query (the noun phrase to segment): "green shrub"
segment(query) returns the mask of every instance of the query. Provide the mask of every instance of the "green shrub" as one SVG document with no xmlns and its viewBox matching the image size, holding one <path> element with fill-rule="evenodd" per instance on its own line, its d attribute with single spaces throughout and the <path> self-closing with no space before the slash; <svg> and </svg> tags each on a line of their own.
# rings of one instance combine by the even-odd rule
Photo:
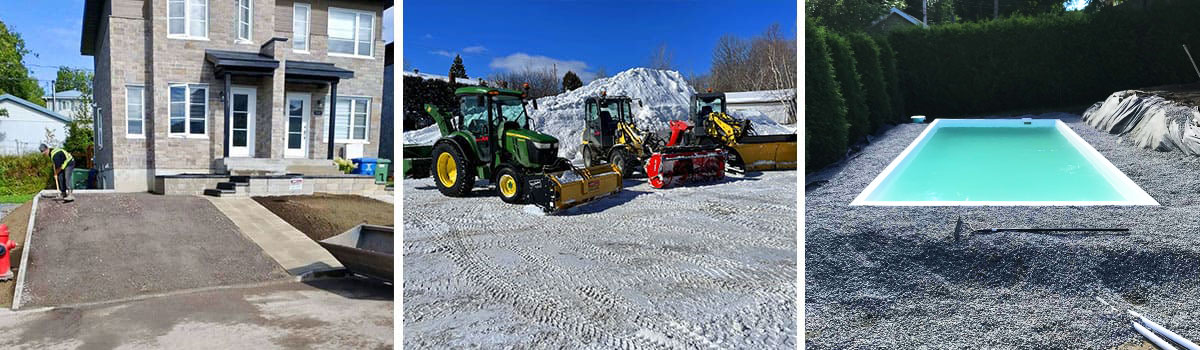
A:
<svg viewBox="0 0 1200 350">
<path fill-rule="evenodd" d="M 0 196 L 20 196 L 34 194 L 47 187 L 53 175 L 53 170 L 49 158 L 38 153 L 31 153 L 26 155 L 16 156 L 0 156 Z"/>
<path fill-rule="evenodd" d="M 1068 14 L 1031 17 L 1015 17 L 992 21 L 941 25 L 926 29 L 906 29 L 892 32 L 888 39 L 896 54 L 909 113 L 940 116 L 1086 104 L 1101 100 L 1115 91 L 1158 85 L 1192 82 L 1197 78 L 1180 44 L 1186 44 L 1195 51 L 1200 47 L 1200 27 L 1195 24 L 1196 14 L 1200 13 L 1200 1 L 1159 2 L 1145 10 L 1128 6 L 1110 8 L 1094 13 L 1073 12 Z"/>
<path fill-rule="evenodd" d="M 435 79 L 423 79 L 419 77 L 405 75 L 403 79 L 403 92 L 404 96 L 403 107 L 404 113 L 403 118 L 403 131 L 409 131 L 419 129 L 434 124 L 433 120 L 424 109 L 424 104 L 428 103 L 436 106 L 443 111 L 451 111 L 457 109 L 457 103 L 454 97 L 454 90 L 467 85 L 458 83 L 452 84 L 446 81 Z"/>
<path fill-rule="evenodd" d="M 835 32 L 827 31 L 825 37 L 839 87 L 847 108 L 846 119 L 849 126 L 847 138 L 848 144 L 853 144 L 863 139 L 872 131 L 866 98 L 850 45 L 848 40 Z"/>
<path fill-rule="evenodd" d="M 847 148 L 847 138 L 846 107 L 836 80 L 828 48 L 824 39 L 825 31 L 811 22 L 806 20 L 805 35 L 805 89 L 806 171 L 810 172 L 818 170 L 841 159 Z"/>
<path fill-rule="evenodd" d="M 897 123 L 904 123 L 909 115 L 905 109 L 905 99 L 904 92 L 901 88 L 900 78 L 894 52 L 891 45 L 886 38 L 880 38 L 876 41 L 880 49 L 880 61 L 884 79 L 889 95 L 889 101 L 891 102 L 892 120 Z"/>
<path fill-rule="evenodd" d="M 885 125 L 895 120 L 892 110 L 891 101 L 888 88 L 883 76 L 883 72 L 879 56 L 880 49 L 873 39 L 864 33 L 851 33 L 847 37 L 854 55 L 856 69 L 860 75 L 865 95 L 870 122 L 869 133 L 873 133 Z"/>
</svg>

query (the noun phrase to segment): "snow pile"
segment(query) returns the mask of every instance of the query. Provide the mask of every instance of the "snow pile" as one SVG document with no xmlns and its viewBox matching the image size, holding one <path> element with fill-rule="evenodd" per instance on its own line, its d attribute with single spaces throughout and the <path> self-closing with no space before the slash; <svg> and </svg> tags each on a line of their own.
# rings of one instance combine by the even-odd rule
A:
<svg viewBox="0 0 1200 350">
<path fill-rule="evenodd" d="M 1082 119 L 1089 125 L 1109 133 L 1125 136 L 1137 146 L 1162 151 L 1178 150 L 1190 155 L 1200 155 L 1200 111 L 1195 107 L 1182 105 L 1155 95 L 1133 90 L 1115 92 L 1104 101 L 1094 104 L 1083 114 Z"/>
<path fill-rule="evenodd" d="M 696 92 L 679 72 L 642 68 L 633 68 L 607 78 L 597 79 L 578 89 L 557 95 L 537 98 L 537 110 L 527 105 L 534 130 L 556 137 L 560 141 L 559 156 L 571 159 L 581 159 L 579 150 L 584 124 L 584 98 L 598 96 L 605 90 L 609 96 L 628 96 L 634 98 L 633 111 L 638 127 L 645 131 L 652 131 L 664 136 L 669 133 L 668 121 L 688 119 L 691 98 Z M 773 120 L 763 113 L 755 111 L 730 111 L 735 118 L 751 119 L 755 131 L 759 134 L 796 133 L 794 127 L 784 126 Z M 436 125 L 423 129 L 405 132 L 403 142 L 427 144 L 436 140 L 439 135 Z"/>
</svg>

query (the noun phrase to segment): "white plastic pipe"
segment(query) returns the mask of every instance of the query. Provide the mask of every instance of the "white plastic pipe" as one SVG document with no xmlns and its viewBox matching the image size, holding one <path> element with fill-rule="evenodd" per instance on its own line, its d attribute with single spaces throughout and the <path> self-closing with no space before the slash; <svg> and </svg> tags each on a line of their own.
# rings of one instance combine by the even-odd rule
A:
<svg viewBox="0 0 1200 350">
<path fill-rule="evenodd" d="M 1159 348 L 1165 350 L 1179 350 L 1167 342 L 1136 322 L 1130 322 L 1135 330 Z"/>
<path fill-rule="evenodd" d="M 1171 331 L 1136 312 L 1128 309 L 1129 314 L 1137 318 L 1148 328 L 1156 332 L 1165 336 L 1172 341 L 1189 350 L 1200 350 L 1200 346 L 1192 342 L 1178 334 Z"/>
</svg>

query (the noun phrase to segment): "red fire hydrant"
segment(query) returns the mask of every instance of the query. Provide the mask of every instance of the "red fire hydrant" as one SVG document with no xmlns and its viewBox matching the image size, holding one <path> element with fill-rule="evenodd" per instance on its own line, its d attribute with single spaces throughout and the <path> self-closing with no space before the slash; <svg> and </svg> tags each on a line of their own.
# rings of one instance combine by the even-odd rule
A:
<svg viewBox="0 0 1200 350">
<path fill-rule="evenodd" d="M 3 281 L 12 279 L 14 275 L 11 269 L 11 252 L 17 245 L 9 239 L 10 235 L 7 225 L 0 224 L 0 281 Z"/>
</svg>

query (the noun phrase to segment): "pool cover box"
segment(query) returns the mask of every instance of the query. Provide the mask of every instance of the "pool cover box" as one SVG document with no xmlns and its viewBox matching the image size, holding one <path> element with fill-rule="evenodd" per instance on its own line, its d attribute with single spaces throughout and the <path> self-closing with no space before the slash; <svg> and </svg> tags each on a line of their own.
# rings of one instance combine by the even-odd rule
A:
<svg viewBox="0 0 1200 350">
<path fill-rule="evenodd" d="M 936 119 L 856 197 L 850 205 L 898 206 L 1013 206 L 1158 205 L 1156 201 L 1059 119 Z"/>
</svg>

